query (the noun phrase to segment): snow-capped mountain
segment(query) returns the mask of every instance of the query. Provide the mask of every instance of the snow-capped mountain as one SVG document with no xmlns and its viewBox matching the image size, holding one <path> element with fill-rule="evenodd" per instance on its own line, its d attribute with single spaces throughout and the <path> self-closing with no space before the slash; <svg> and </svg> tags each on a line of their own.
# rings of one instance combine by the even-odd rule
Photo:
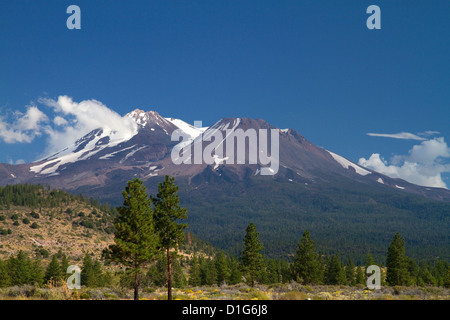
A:
<svg viewBox="0 0 450 320">
<path fill-rule="evenodd" d="M 230 132 L 241 129 L 244 133 L 251 129 L 258 133 L 260 129 L 277 130 L 279 138 L 279 170 L 274 177 L 294 183 L 310 184 L 331 183 L 337 179 L 359 184 L 383 186 L 392 190 L 422 195 L 431 199 L 450 200 L 450 190 L 420 187 L 399 179 L 393 179 L 358 165 L 335 153 L 316 146 L 292 129 L 277 129 L 262 119 L 236 118 L 222 118 L 210 127 L 194 126 L 176 118 L 164 117 L 154 111 L 147 112 L 137 109 L 124 116 L 134 120 L 136 124 L 136 131 L 126 135 L 108 128 L 98 128 L 81 137 L 71 145 L 60 151 L 34 163 L 14 166 L 5 164 L 0 166 L 0 181 L 2 185 L 21 182 L 42 183 L 71 190 L 91 188 L 99 189 L 110 183 L 122 185 L 132 177 L 138 177 L 144 180 L 166 175 L 188 177 L 189 181 L 206 181 L 214 177 L 218 179 L 234 179 L 241 180 L 251 176 L 257 176 L 265 166 L 258 161 L 250 163 L 250 145 L 245 146 L 245 162 L 233 161 L 224 155 L 213 155 L 213 161 L 207 161 L 176 164 L 172 155 L 187 146 L 192 154 L 199 150 L 202 155 L 210 143 L 223 144 Z M 183 140 L 172 141 L 172 135 L 176 130 Z M 222 141 L 215 141 L 217 133 Z"/>
<path fill-rule="evenodd" d="M 122 202 L 122 191 L 130 179 L 139 178 L 144 181 L 149 193 L 155 194 L 158 184 L 165 175 L 175 176 L 183 204 L 189 211 L 189 229 L 202 238 L 224 249 L 240 249 L 242 232 L 250 221 L 255 223 L 267 239 L 264 247 L 274 255 L 287 254 L 306 228 L 320 240 L 324 249 L 345 252 L 349 248 L 360 248 L 370 238 L 376 245 L 371 252 L 382 252 L 395 231 L 401 231 L 424 256 L 442 255 L 450 257 L 448 241 L 450 190 L 418 186 L 399 179 L 394 179 L 360 166 L 335 153 L 316 146 L 293 129 L 279 129 L 260 119 L 238 118 L 222 118 L 209 127 L 194 126 L 176 118 L 164 117 L 153 111 L 135 110 L 124 116 L 134 120 L 137 129 L 127 135 L 110 128 L 99 128 L 91 131 L 62 150 L 34 163 L 17 165 L 0 164 L 0 185 L 20 183 L 38 183 L 64 189 L 74 193 L 81 193 L 119 206 Z M 267 139 L 267 149 L 272 157 L 273 141 L 278 141 L 278 161 L 274 167 L 263 161 L 260 153 L 250 161 L 255 149 L 247 143 L 240 159 L 237 141 L 229 150 L 227 144 L 233 132 L 245 132 L 250 137 L 255 133 L 259 146 L 264 130 L 276 133 L 277 140 Z M 211 153 L 211 145 L 224 146 L 225 154 Z M 179 157 L 184 157 L 185 153 L 191 156 L 191 163 L 175 163 Z M 275 175 L 262 175 L 263 171 L 278 169 Z"/>
</svg>

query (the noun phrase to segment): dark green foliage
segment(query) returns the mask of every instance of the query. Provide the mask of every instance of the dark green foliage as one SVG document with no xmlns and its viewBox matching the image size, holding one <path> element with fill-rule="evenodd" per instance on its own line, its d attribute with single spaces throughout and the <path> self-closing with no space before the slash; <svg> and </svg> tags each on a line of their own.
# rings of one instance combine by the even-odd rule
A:
<svg viewBox="0 0 450 320">
<path fill-rule="evenodd" d="M 366 284 L 366 276 L 365 276 L 363 268 L 361 266 L 357 266 L 359 267 L 356 267 L 355 280 L 355 284 Z"/>
<path fill-rule="evenodd" d="M 37 213 L 33 211 L 34 212 L 31 212 L 30 216 L 36 219 L 39 219 L 40 217 L 41 216 Z"/>
<path fill-rule="evenodd" d="M 23 224 L 30 224 L 30 219 L 29 218 L 25 218 L 22 220 Z"/>
<path fill-rule="evenodd" d="M 114 239 L 115 244 L 104 250 L 103 254 L 105 259 L 111 262 L 119 263 L 127 267 L 130 273 L 134 275 L 135 300 L 139 300 L 138 293 L 142 266 L 151 262 L 155 255 L 158 243 L 157 235 L 154 231 L 153 218 L 153 214 L 151 206 L 151 201 L 147 195 L 145 187 L 140 179 L 135 179 L 129 182 L 123 193 L 124 201 L 123 206 L 118 209 L 119 214 L 115 221 L 115 226 L 116 230 Z"/>
<path fill-rule="evenodd" d="M 315 245 L 310 236 L 308 230 L 305 231 L 301 240 L 297 247 L 296 254 L 294 258 L 294 264 L 293 266 L 296 278 L 302 283 L 307 284 L 317 284 L 321 283 L 323 278 L 323 274 L 320 265 L 319 256 L 315 250 Z"/>
<path fill-rule="evenodd" d="M 0 288 L 10 286 L 12 282 L 12 280 L 9 267 L 7 262 L 0 259 Z"/>
<path fill-rule="evenodd" d="M 12 284 L 17 285 L 29 284 L 31 277 L 31 260 L 23 251 L 19 251 L 19 252 L 16 258 L 12 257 L 8 262 L 8 267 L 11 273 Z"/>
<path fill-rule="evenodd" d="M 386 280 L 388 284 L 392 286 L 399 285 L 410 285 L 410 275 L 408 271 L 408 262 L 407 258 L 405 254 L 405 242 L 398 232 L 397 232 L 392 240 L 390 245 L 388 249 L 387 256 L 386 260 L 387 272 Z"/>
<path fill-rule="evenodd" d="M 105 276 L 102 270 L 102 267 L 99 261 L 93 260 L 90 254 L 86 253 L 84 257 L 83 262 L 81 269 L 81 284 L 87 287 L 101 287 L 105 285 Z"/>
<path fill-rule="evenodd" d="M 45 273 L 44 280 L 46 282 L 52 282 L 56 283 L 64 278 L 63 277 L 62 271 L 60 265 L 58 261 L 57 255 L 53 255 L 50 263 L 47 268 Z"/>
<path fill-rule="evenodd" d="M 355 265 L 352 259 L 350 258 L 346 266 L 345 267 L 346 280 L 346 284 L 350 285 L 354 285 L 356 284 L 355 271 Z"/>
<path fill-rule="evenodd" d="M 244 239 L 244 243 L 240 258 L 241 266 L 244 275 L 251 286 L 254 287 L 255 281 L 258 280 L 258 277 L 265 266 L 263 254 L 261 252 L 264 248 L 259 239 L 259 235 L 254 224 L 250 223 L 246 230 L 246 233 Z"/>
<path fill-rule="evenodd" d="M 34 284 L 35 285 L 40 286 L 44 284 L 44 279 L 45 273 L 41 261 L 37 256 L 33 261 L 31 267 L 30 283 Z"/>
<path fill-rule="evenodd" d="M 39 228 L 39 225 L 35 222 L 33 222 L 30 226 L 30 228 L 35 229 Z"/>
<path fill-rule="evenodd" d="M 216 258 L 215 265 L 217 277 L 216 276 L 217 283 L 219 286 L 226 283 L 230 275 L 230 272 L 228 264 L 226 257 L 224 253 L 220 253 Z"/>
<path fill-rule="evenodd" d="M 2 215 L 0 215 L 0 221 L 5 221 L 6 220 L 6 216 Z"/>
<path fill-rule="evenodd" d="M 172 294 L 171 290 L 172 286 L 172 258 L 175 258 L 179 245 L 184 242 L 184 235 L 183 231 L 188 225 L 178 222 L 187 218 L 187 210 L 179 205 L 178 186 L 175 185 L 174 178 L 166 175 L 164 181 L 158 185 L 158 192 L 155 198 L 151 197 L 154 203 L 154 208 L 155 230 L 159 237 L 159 249 L 166 254 L 167 262 L 167 278 L 168 300 L 172 300 Z"/>
<path fill-rule="evenodd" d="M 342 285 L 346 284 L 347 280 L 346 277 L 345 270 L 342 265 L 340 259 L 339 254 L 336 254 L 331 257 L 330 263 L 327 265 L 326 276 L 326 280 L 327 284 L 338 285 Z"/>
<path fill-rule="evenodd" d="M 423 262 L 420 267 L 419 270 L 417 277 L 417 284 L 420 286 L 437 286 L 438 282 L 431 272 L 430 269 L 429 265 L 425 262 Z"/>
<path fill-rule="evenodd" d="M 150 285 L 161 287 L 167 286 L 167 261 L 164 256 L 160 256 L 157 260 L 155 264 L 152 265 L 147 273 L 147 279 Z M 187 282 L 181 267 L 179 260 L 173 260 L 172 262 L 173 280 L 172 284 L 174 288 L 183 288 L 186 286 Z"/>
<path fill-rule="evenodd" d="M 69 261 L 66 255 L 66 254 L 63 253 L 61 256 L 61 269 L 63 276 L 64 280 L 68 280 L 66 279 L 71 275 L 67 274 L 67 270 L 70 265 Z"/>
<path fill-rule="evenodd" d="M 217 271 L 216 266 L 214 262 L 214 260 L 207 258 L 201 258 L 200 261 L 200 269 L 201 281 L 202 285 L 207 285 L 211 286 L 212 285 L 217 284 Z"/>
<path fill-rule="evenodd" d="M 433 201 L 417 196 L 393 192 L 387 194 L 378 182 L 367 186 L 334 184 L 333 177 L 329 177 L 330 183 L 326 185 L 287 182 L 280 179 L 267 179 L 263 177 L 252 177 L 238 182 L 228 182 L 225 178 L 219 183 L 200 184 L 194 189 L 191 184 L 179 177 L 180 195 L 184 205 L 191 213 L 188 221 L 190 230 L 201 238 L 206 239 L 213 245 L 236 256 L 240 254 L 242 234 L 250 220 L 257 225 L 261 235 L 261 240 L 265 245 L 265 252 L 268 257 L 288 259 L 299 239 L 298 231 L 307 229 L 314 237 L 317 250 L 325 253 L 338 252 L 346 262 L 350 256 L 357 266 L 362 264 L 369 249 L 377 262 L 385 263 L 386 251 L 393 234 L 398 230 L 407 239 L 408 253 L 412 258 L 429 260 L 437 256 L 450 262 L 450 249 L 448 245 L 448 230 L 450 230 L 450 203 Z M 223 178 L 225 173 L 221 172 Z"/>
<path fill-rule="evenodd" d="M 202 282 L 200 264 L 199 260 L 197 257 L 194 252 L 194 255 L 190 262 L 191 267 L 190 267 L 188 284 L 191 286 L 198 286 L 202 285 Z"/>
</svg>

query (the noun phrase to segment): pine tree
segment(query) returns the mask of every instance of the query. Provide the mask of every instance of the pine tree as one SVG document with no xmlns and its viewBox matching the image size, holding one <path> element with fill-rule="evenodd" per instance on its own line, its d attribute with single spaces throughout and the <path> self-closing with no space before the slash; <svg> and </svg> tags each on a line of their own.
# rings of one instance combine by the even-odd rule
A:
<svg viewBox="0 0 450 320">
<path fill-rule="evenodd" d="M 355 266 L 352 259 L 350 258 L 345 268 L 346 278 L 347 281 L 346 281 L 348 285 L 354 285 L 356 284 L 355 277 Z"/>
<path fill-rule="evenodd" d="M 176 258 L 178 247 L 184 242 L 184 235 L 183 231 L 187 226 L 187 224 L 182 224 L 177 221 L 187 219 L 187 210 L 179 206 L 178 187 L 175 185 L 174 178 L 166 175 L 164 181 L 158 185 L 158 194 L 153 200 L 155 207 L 155 225 L 156 231 L 159 235 L 160 245 L 159 247 L 161 251 L 165 252 L 167 261 L 167 278 L 168 300 L 172 300 L 172 259 Z"/>
<path fill-rule="evenodd" d="M 234 258 L 230 258 L 228 262 L 229 266 L 230 274 L 228 280 L 228 284 L 232 285 L 236 284 L 241 283 L 242 279 L 242 274 L 240 266 L 238 261 Z"/>
<path fill-rule="evenodd" d="M 32 284 L 40 286 L 44 283 L 44 278 L 45 274 L 44 269 L 42 266 L 41 261 L 37 256 L 32 263 L 30 280 Z"/>
<path fill-rule="evenodd" d="M 336 285 L 341 284 L 345 284 L 346 282 L 346 278 L 345 271 L 341 264 L 340 259 L 338 254 L 334 254 L 331 258 L 329 265 L 327 269 L 327 280 L 328 284 Z"/>
<path fill-rule="evenodd" d="M 201 258 L 203 259 L 200 259 L 200 265 L 201 281 L 202 285 L 208 285 L 210 286 L 216 283 L 217 283 L 217 274 L 215 264 L 213 260 L 209 259 L 210 258 L 205 259 Z"/>
<path fill-rule="evenodd" d="M 60 265 L 57 258 L 56 254 L 52 256 L 52 259 L 46 270 L 46 271 L 44 279 L 46 283 L 51 282 L 51 281 L 56 283 L 57 281 L 61 280 L 62 276 Z"/>
<path fill-rule="evenodd" d="M 94 287 L 96 279 L 93 270 L 93 261 L 91 256 L 87 253 L 85 253 L 85 255 L 83 259 L 83 263 L 81 269 L 81 275 L 80 273 L 81 279 L 81 285 L 83 285 L 89 287 Z"/>
<path fill-rule="evenodd" d="M 16 259 L 12 257 L 9 261 L 9 268 L 12 275 L 12 285 L 18 285 L 29 284 L 31 277 L 31 262 L 29 258 L 23 251 L 19 251 Z"/>
<path fill-rule="evenodd" d="M 191 267 L 189 273 L 189 285 L 192 286 L 200 286 L 201 284 L 201 275 L 200 264 L 198 259 L 195 254 L 191 260 Z"/>
<path fill-rule="evenodd" d="M 387 270 L 386 281 L 390 286 L 401 285 L 409 285 L 409 276 L 407 260 L 405 253 L 405 243 L 403 239 L 397 231 L 388 249 L 386 262 Z"/>
<path fill-rule="evenodd" d="M 419 276 L 419 267 L 416 261 L 412 259 L 407 257 L 407 268 L 410 275 L 410 282 L 408 282 L 412 285 L 414 285 L 418 284 Z"/>
<path fill-rule="evenodd" d="M 0 260 L 0 288 L 9 286 L 10 285 L 12 280 L 10 275 L 8 266 L 7 262 Z"/>
<path fill-rule="evenodd" d="M 294 271 L 296 275 L 300 280 L 304 284 L 316 284 L 320 283 L 321 277 L 321 268 L 318 254 L 315 251 L 315 245 L 310 236 L 308 230 L 305 231 L 301 240 L 297 247 L 296 254 L 294 258 Z"/>
<path fill-rule="evenodd" d="M 418 274 L 418 284 L 421 286 L 434 286 L 438 285 L 436 280 L 430 271 L 428 264 L 424 261 L 421 265 Z"/>
<path fill-rule="evenodd" d="M 128 268 L 128 272 L 134 276 L 134 299 L 139 300 L 139 293 L 140 277 L 142 273 L 142 267 L 150 262 L 155 258 L 158 238 L 154 230 L 153 218 L 153 214 L 151 206 L 151 201 L 146 193 L 146 189 L 141 180 L 135 179 L 128 182 L 128 185 L 122 193 L 124 200 L 123 206 L 118 209 L 118 215 L 115 221 L 115 244 L 104 250 L 103 255 L 106 261 L 119 263 Z"/>
<path fill-rule="evenodd" d="M 355 282 L 357 284 L 365 284 L 366 280 L 366 276 L 365 275 L 362 267 L 360 266 L 359 265 L 356 269 Z"/>
<path fill-rule="evenodd" d="M 224 253 L 221 252 L 216 258 L 215 262 L 217 277 L 217 284 L 220 286 L 226 283 L 229 276 L 229 273 L 228 264 Z"/>
<path fill-rule="evenodd" d="M 61 259 L 61 270 L 64 280 L 67 280 L 70 275 L 66 273 L 69 266 L 70 265 L 67 257 L 65 253 L 63 253 Z"/>
<path fill-rule="evenodd" d="M 260 253 L 264 248 L 259 239 L 259 235 L 254 224 L 250 223 L 246 230 L 246 233 L 244 239 L 244 247 L 241 253 L 241 266 L 244 274 L 247 280 L 251 285 L 253 287 L 261 271 L 264 266 L 264 256 Z"/>
</svg>

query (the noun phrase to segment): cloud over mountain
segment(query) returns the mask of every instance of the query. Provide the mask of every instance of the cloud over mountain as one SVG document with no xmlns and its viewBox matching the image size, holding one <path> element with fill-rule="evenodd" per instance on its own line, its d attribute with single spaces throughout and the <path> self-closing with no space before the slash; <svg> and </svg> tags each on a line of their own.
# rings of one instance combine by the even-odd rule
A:
<svg viewBox="0 0 450 320">
<path fill-rule="evenodd" d="M 368 159 L 362 158 L 359 159 L 359 164 L 363 166 L 394 178 L 400 178 L 416 184 L 425 186 L 447 188 L 446 184 L 442 178 L 442 174 L 450 171 L 450 149 L 445 141 L 443 137 L 439 137 L 423 141 L 409 150 L 408 155 L 395 155 L 389 162 L 382 158 L 379 153 L 372 154 Z"/>
<path fill-rule="evenodd" d="M 28 106 L 26 113 L 14 112 L 13 116 L 8 119 L 4 117 L 0 117 L 0 139 L 9 144 L 18 143 L 31 143 L 37 137 L 44 136 L 47 142 L 43 155 L 59 151 L 71 144 L 77 139 L 98 128 L 107 129 L 115 133 L 116 138 L 125 138 L 133 136 L 137 131 L 137 126 L 135 122 L 128 117 L 123 117 L 100 102 L 96 100 L 85 100 L 80 102 L 76 102 L 70 97 L 63 95 L 56 99 L 42 98 L 38 99 L 39 107 L 35 105 Z"/>
</svg>

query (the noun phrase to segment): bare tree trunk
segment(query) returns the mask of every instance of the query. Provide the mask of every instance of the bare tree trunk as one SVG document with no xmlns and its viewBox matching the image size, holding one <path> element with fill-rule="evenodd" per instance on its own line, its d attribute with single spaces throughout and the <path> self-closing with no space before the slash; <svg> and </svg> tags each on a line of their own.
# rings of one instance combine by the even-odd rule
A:
<svg viewBox="0 0 450 320">
<path fill-rule="evenodd" d="M 172 300 L 172 276 L 171 263 L 171 259 L 170 250 L 171 249 L 167 248 L 167 265 L 168 285 L 168 300 Z"/>
<path fill-rule="evenodd" d="M 138 294 L 139 288 L 139 276 L 137 272 L 135 272 L 134 287 L 134 300 L 139 300 L 139 292 Z"/>
</svg>

